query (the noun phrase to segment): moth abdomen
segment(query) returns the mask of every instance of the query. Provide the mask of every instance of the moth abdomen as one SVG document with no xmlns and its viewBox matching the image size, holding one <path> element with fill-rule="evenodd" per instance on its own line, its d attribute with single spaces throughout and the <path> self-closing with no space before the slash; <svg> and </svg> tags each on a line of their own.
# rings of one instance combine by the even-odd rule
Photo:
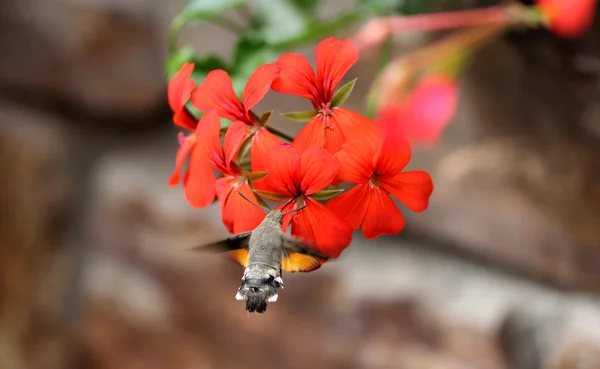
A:
<svg viewBox="0 0 600 369">
<path fill-rule="evenodd" d="M 250 278 L 246 277 L 243 279 L 236 295 L 236 300 L 244 300 L 246 303 L 246 311 L 262 313 L 266 311 L 268 301 L 269 302 L 276 302 L 278 295 L 276 290 L 282 286 L 276 279 L 269 275 L 263 278 Z"/>
</svg>

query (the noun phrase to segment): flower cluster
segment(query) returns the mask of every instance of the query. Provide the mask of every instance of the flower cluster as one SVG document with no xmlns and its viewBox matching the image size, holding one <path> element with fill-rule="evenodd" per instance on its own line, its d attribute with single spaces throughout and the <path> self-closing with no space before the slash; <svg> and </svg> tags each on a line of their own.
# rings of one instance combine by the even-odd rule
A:
<svg viewBox="0 0 600 369">
<path fill-rule="evenodd" d="M 404 219 L 393 200 L 394 196 L 414 212 L 426 210 L 433 186 L 430 176 L 422 171 L 402 171 L 408 163 L 411 153 L 409 145 L 397 137 L 386 139 L 384 127 L 355 112 L 340 106 L 351 92 L 353 81 L 335 91 L 343 77 L 358 60 L 360 51 L 349 41 L 341 41 L 331 37 L 320 42 L 315 51 L 316 71 L 302 55 L 291 53 L 283 54 L 276 62 L 262 65 L 250 76 L 240 99 L 235 94 L 229 74 L 222 70 L 213 70 L 197 87 L 191 76 L 195 65 L 189 63 L 184 65 L 169 83 L 168 96 L 175 124 L 189 131 L 187 135 L 181 135 L 175 170 L 169 182 L 172 187 L 182 182 L 187 201 L 194 207 L 202 208 L 212 204 L 216 197 L 220 204 L 223 221 L 229 231 L 235 233 L 253 230 L 264 218 L 266 214 L 245 199 L 265 205 L 265 199 L 279 203 L 278 209 L 301 209 L 284 217 L 284 229 L 291 225 L 291 233 L 310 243 L 322 253 L 335 258 L 350 244 L 353 231 L 362 227 L 363 234 L 370 239 L 383 234 L 397 234 L 404 226 Z M 282 142 L 268 125 L 271 111 L 259 116 L 252 110 L 270 90 L 309 99 L 313 110 L 297 113 L 288 113 L 288 117 L 309 120 L 292 142 Z M 190 101 L 193 106 L 205 114 L 197 122 L 184 107 Z M 348 192 L 333 187 L 343 182 L 355 185 Z M 220 117 L 233 122 L 226 128 L 222 127 Z M 181 173 L 188 157 L 188 165 L 182 178 Z"/>
</svg>

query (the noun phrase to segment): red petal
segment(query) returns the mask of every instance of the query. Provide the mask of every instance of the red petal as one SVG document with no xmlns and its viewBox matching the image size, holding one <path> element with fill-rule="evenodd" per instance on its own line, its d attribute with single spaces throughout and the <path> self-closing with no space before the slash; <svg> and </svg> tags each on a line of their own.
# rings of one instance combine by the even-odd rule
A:
<svg viewBox="0 0 600 369">
<path fill-rule="evenodd" d="M 315 244 L 318 251 L 332 258 L 337 258 L 346 247 L 351 243 L 352 237 L 352 227 L 323 205 L 313 199 L 307 198 L 305 201 L 307 207 L 298 212 L 292 218 L 292 234 Z"/>
<path fill-rule="evenodd" d="M 322 97 L 324 101 L 329 102 L 333 96 L 334 91 L 337 86 L 343 77 L 354 64 L 358 61 L 359 55 L 359 51 L 350 40 L 340 41 L 333 37 L 329 37 L 320 42 L 317 46 L 315 51 L 317 75 L 319 85 L 322 86 Z"/>
<path fill-rule="evenodd" d="M 279 76 L 274 81 L 271 88 L 275 91 L 280 93 L 298 96 L 317 102 L 319 98 L 316 76 L 313 69 L 307 59 L 303 55 L 292 53 L 286 53 L 279 57 L 276 63 L 280 68 Z"/>
<path fill-rule="evenodd" d="M 378 108 L 375 118 L 381 125 L 384 135 L 388 141 L 401 140 L 410 140 L 414 139 L 414 131 L 420 122 L 415 122 L 408 118 L 406 101 L 393 104 L 389 104 Z"/>
<path fill-rule="evenodd" d="M 249 126 L 240 121 L 234 121 L 231 125 L 227 130 L 225 135 L 223 149 L 227 165 L 234 161 L 241 147 L 246 140 L 250 135 Z"/>
<path fill-rule="evenodd" d="M 265 217 L 264 211 L 251 204 L 240 195 L 239 196 L 238 191 L 257 204 L 258 202 L 247 181 L 240 183 L 236 181 L 240 180 L 235 178 L 231 185 L 233 187 L 229 192 L 228 196 L 224 199 L 224 203 L 222 212 L 222 216 L 224 223 L 231 223 L 231 228 L 230 232 L 237 234 L 255 229 L 262 221 Z"/>
<path fill-rule="evenodd" d="M 331 153 L 334 154 L 340 151 L 344 142 L 346 142 L 346 138 L 340 125 L 335 115 L 328 116 L 330 117 L 325 117 L 322 121 L 322 128 L 323 132 L 321 133 L 325 138 L 324 148 Z"/>
<path fill-rule="evenodd" d="M 180 176 L 181 170 L 184 164 L 187 157 L 192 149 L 195 145 L 195 139 L 189 140 L 191 139 L 184 139 L 177 152 L 176 156 L 176 160 L 175 169 L 172 175 L 169 180 L 169 186 L 176 186 L 180 181 Z"/>
<path fill-rule="evenodd" d="M 406 102 L 382 107 L 377 114 L 377 118 L 382 124 L 386 130 L 386 137 L 397 138 L 405 138 L 410 141 L 417 140 L 427 145 L 434 145 L 450 122 L 457 108 L 458 92 L 456 81 L 442 76 L 430 76 L 423 79 L 412 93 Z"/>
<path fill-rule="evenodd" d="M 336 176 L 338 169 L 338 161 L 331 153 L 321 148 L 313 148 L 302 153 L 300 160 L 300 170 L 299 174 L 301 179 L 300 186 L 301 191 L 303 194 L 308 196 L 328 186 Z"/>
<path fill-rule="evenodd" d="M 337 108 L 333 110 L 331 115 L 318 114 L 309 121 L 294 140 L 293 144 L 300 152 L 315 147 L 322 147 L 334 154 L 341 150 L 343 144 L 347 141 L 348 137 L 351 139 L 357 138 L 365 142 L 379 139 L 379 128 L 374 122 L 358 114 L 346 109 L 341 108 Z"/>
<path fill-rule="evenodd" d="M 274 150 L 276 150 L 276 147 L 282 144 L 281 140 L 271 133 L 265 128 L 260 128 L 252 138 L 252 145 L 250 149 L 250 155 L 253 172 L 259 172 L 268 171 Z M 279 192 L 273 188 L 267 178 L 253 183 L 254 187 L 259 190 L 273 192 Z"/>
<path fill-rule="evenodd" d="M 265 180 L 268 181 L 270 187 L 276 192 L 288 195 L 290 197 L 294 197 L 300 194 L 300 190 L 298 186 L 299 180 L 300 160 L 300 156 L 296 150 L 292 145 L 286 143 L 272 148 L 268 168 L 268 175 Z"/>
<path fill-rule="evenodd" d="M 212 109 L 204 114 L 200 120 L 196 129 L 196 135 L 197 145 L 200 150 L 204 151 L 205 155 L 210 159 L 214 168 L 222 173 L 227 173 L 228 163 L 226 162 L 220 142 L 220 121 L 216 109 Z"/>
<path fill-rule="evenodd" d="M 200 208 L 208 206 L 213 203 L 215 195 L 215 177 L 205 153 L 196 146 L 192 151 L 190 156 L 189 167 L 184 177 L 183 183 L 185 196 L 190 205 L 194 207 Z"/>
<path fill-rule="evenodd" d="M 402 202 L 410 209 L 417 212 L 424 211 L 428 206 L 429 198 L 433 191 L 433 185 L 432 180 L 429 174 L 423 171 L 410 171 L 399 173 L 390 178 L 381 179 L 381 186 L 387 191 L 391 193 Z"/>
<path fill-rule="evenodd" d="M 358 139 L 365 141 L 377 141 L 378 145 L 382 135 L 381 129 L 378 124 L 362 115 L 350 110 L 343 108 L 335 108 L 333 111 L 332 118 L 336 121 L 342 132 L 344 138 L 344 142 L 349 140 Z"/>
<path fill-rule="evenodd" d="M 404 169 L 409 162 L 411 157 L 411 150 L 410 146 L 406 140 L 397 140 L 395 141 L 385 140 L 381 145 L 374 158 L 372 164 L 375 172 L 377 172 L 380 178 L 395 175 L 403 169 Z"/>
<path fill-rule="evenodd" d="M 325 147 L 325 136 L 326 138 L 325 128 L 327 125 L 327 118 L 320 114 L 312 118 L 302 129 L 293 141 L 293 145 L 301 152 L 314 147 Z"/>
<path fill-rule="evenodd" d="M 431 76 L 424 79 L 412 94 L 409 103 L 408 117 L 413 121 L 413 125 L 415 129 L 413 136 L 421 141 L 435 143 L 451 120 L 457 108 L 458 92 L 456 81 L 442 76 Z"/>
<path fill-rule="evenodd" d="M 282 141 L 265 128 L 260 128 L 252 138 L 251 154 L 252 172 L 267 171 L 268 164 L 271 160 L 272 151 L 274 146 L 281 145 Z"/>
<path fill-rule="evenodd" d="M 217 197 L 219 201 L 220 209 L 222 220 L 228 232 L 233 233 L 234 231 L 234 218 L 235 214 L 232 212 L 225 212 L 225 205 L 234 188 L 234 184 L 237 178 L 233 176 L 224 176 L 216 180 L 215 188 Z"/>
<path fill-rule="evenodd" d="M 168 86 L 168 101 L 171 108 L 175 113 L 181 110 L 190 98 L 191 93 L 195 86 L 194 80 L 190 78 L 194 68 L 194 64 L 189 62 L 184 64 L 176 74 L 170 79 Z"/>
<path fill-rule="evenodd" d="M 234 91 L 231 79 L 225 70 L 214 70 L 209 73 L 201 84 L 196 88 L 192 94 L 192 104 L 199 110 L 206 112 L 212 109 L 217 109 L 221 117 L 234 121 L 239 120 L 245 121 L 246 113 L 242 105 Z"/>
<path fill-rule="evenodd" d="M 197 124 L 197 120 L 184 108 L 182 108 L 176 112 L 173 118 L 174 123 L 179 126 L 188 130 L 193 131 L 195 130 Z"/>
<path fill-rule="evenodd" d="M 594 16 L 594 12 L 596 5 L 596 0 L 572 0 L 568 1 L 562 0 L 537 0 L 538 6 L 542 13 L 544 13 L 550 22 L 550 27 L 552 31 L 561 36 L 567 38 L 571 38 L 579 36 L 589 29 L 592 23 Z"/>
<path fill-rule="evenodd" d="M 401 213 L 394 203 L 388 193 L 381 189 L 374 189 L 370 191 L 370 199 L 367 207 L 362 229 L 363 235 L 368 239 L 372 239 L 382 234 L 389 234 L 393 235 L 399 233 L 404 227 L 404 219 Z"/>
<path fill-rule="evenodd" d="M 273 62 L 268 64 L 265 64 L 257 68 L 254 73 L 250 76 L 243 92 L 243 105 L 246 111 L 251 109 L 262 100 L 269 90 L 274 80 L 279 75 L 279 66 Z"/>
<path fill-rule="evenodd" d="M 345 143 L 342 150 L 337 153 L 336 156 L 339 162 L 339 167 L 337 177 L 345 181 L 353 183 L 367 183 L 372 176 L 374 171 L 372 161 L 377 149 L 374 145 L 358 140 L 353 140 Z"/>
<path fill-rule="evenodd" d="M 295 200 L 289 200 L 285 202 L 280 204 L 273 209 L 277 209 L 281 211 L 284 213 L 297 207 L 297 201 Z M 294 213 L 289 213 L 283 216 L 282 229 L 283 232 L 286 233 L 289 226 L 293 217 L 297 216 L 299 212 L 292 212 Z M 313 242 L 310 246 L 315 246 Z"/>
<path fill-rule="evenodd" d="M 348 191 L 343 193 L 328 201 L 326 207 L 330 209 L 341 218 L 347 221 L 351 225 L 354 230 L 358 229 L 363 221 L 370 198 L 370 188 L 368 184 L 359 184 Z"/>
</svg>

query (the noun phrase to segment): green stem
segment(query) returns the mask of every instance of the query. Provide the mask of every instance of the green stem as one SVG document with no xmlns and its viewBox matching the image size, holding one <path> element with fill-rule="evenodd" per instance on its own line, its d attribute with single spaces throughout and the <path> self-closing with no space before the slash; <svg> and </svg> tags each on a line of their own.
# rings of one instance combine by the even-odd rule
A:
<svg viewBox="0 0 600 369">
<path fill-rule="evenodd" d="M 214 24 L 223 28 L 239 35 L 243 35 L 246 31 L 246 29 L 242 26 L 234 22 L 229 19 L 222 17 L 221 18 L 217 18 L 212 20 L 209 20 L 209 22 Z"/>
<path fill-rule="evenodd" d="M 169 28 L 168 35 L 168 40 L 170 53 L 176 52 L 178 47 L 178 36 L 181 29 L 190 19 L 188 14 L 184 12 L 177 15 L 173 20 Z"/>
<path fill-rule="evenodd" d="M 268 131 L 281 138 L 289 142 L 292 142 L 294 138 L 294 137 L 288 135 L 270 126 L 265 126 L 265 127 Z"/>
<path fill-rule="evenodd" d="M 324 23 L 318 23 L 312 26 L 309 31 L 295 38 L 278 43 L 273 44 L 272 47 L 275 51 L 286 51 L 308 43 L 314 42 L 348 27 L 349 26 L 363 19 L 363 15 L 359 14 L 355 12 L 351 12 L 343 15 L 331 21 Z"/>
</svg>

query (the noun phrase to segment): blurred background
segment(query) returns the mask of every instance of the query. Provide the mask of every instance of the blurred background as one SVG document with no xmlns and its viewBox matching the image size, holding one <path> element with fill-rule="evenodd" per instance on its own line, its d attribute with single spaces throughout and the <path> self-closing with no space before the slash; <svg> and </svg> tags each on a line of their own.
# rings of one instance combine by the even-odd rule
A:
<svg viewBox="0 0 600 369">
<path fill-rule="evenodd" d="M 416 148 L 410 167 L 429 170 L 436 184 L 430 207 L 424 214 L 405 211 L 407 227 L 399 236 L 366 241 L 359 232 L 343 257 L 310 274 L 284 276 L 285 288 L 264 315 L 248 315 L 234 297 L 243 269 L 218 256 L 202 257 L 181 252 L 185 248 L 227 235 L 217 206 L 199 210 L 187 205 L 181 189 L 167 186 L 178 142 L 166 98 L 165 64 L 168 26 L 184 5 L 184 0 L 4 0 L 0 1 L 0 239 L 0 368 L 128 368 L 219 368 L 512 369 L 600 369 L 600 21 L 582 38 L 565 41 L 544 30 L 516 30 L 489 44 L 477 54 L 461 82 L 460 108 L 438 147 L 428 150 Z M 203 24 L 185 29 L 180 39 L 201 52 L 214 52 L 229 58 L 235 37 L 218 26 Z M 346 79 L 360 78 L 347 104 L 361 110 L 377 67 L 377 57 L 365 51 Z M 410 34 L 395 38 L 394 53 L 401 55 L 441 35 Z M 428 1 L 430 11 L 488 6 L 497 1 L 469 0 Z M 276 106 L 279 112 L 300 110 L 295 100 L 271 93 L 259 108 Z M 321 18 L 333 17 L 353 5 L 350 0 L 327 0 L 321 9 Z M 292 135 L 300 130 L 299 124 L 276 116 L 273 125 Z M 312 58 L 313 45 L 299 51 Z M 347 38 L 350 28 L 336 35 Z"/>
</svg>

